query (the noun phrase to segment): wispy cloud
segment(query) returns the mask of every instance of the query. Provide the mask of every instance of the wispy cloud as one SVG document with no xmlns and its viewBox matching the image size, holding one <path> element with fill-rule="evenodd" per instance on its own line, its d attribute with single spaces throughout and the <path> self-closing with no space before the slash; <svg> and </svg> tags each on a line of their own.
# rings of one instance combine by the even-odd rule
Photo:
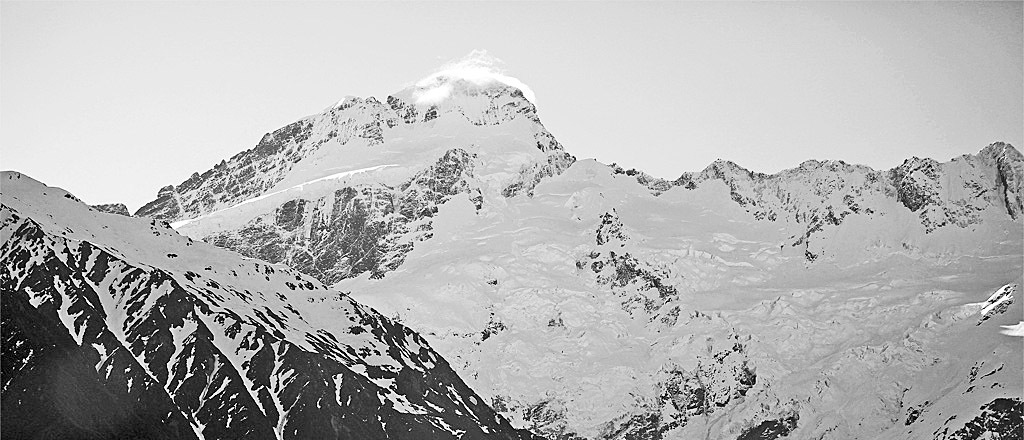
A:
<svg viewBox="0 0 1024 440">
<path fill-rule="evenodd" d="M 416 83 L 417 90 L 413 93 L 417 103 L 426 105 L 438 103 L 448 98 L 452 90 L 451 80 L 459 79 L 471 82 L 477 85 L 485 85 L 490 83 L 497 82 L 519 89 L 530 102 L 536 104 L 536 98 L 534 93 L 528 86 L 518 79 L 504 74 L 502 69 L 503 61 L 489 54 L 484 50 L 473 50 L 470 54 L 458 60 L 450 62 L 439 69 L 434 73 L 422 79 Z"/>
</svg>

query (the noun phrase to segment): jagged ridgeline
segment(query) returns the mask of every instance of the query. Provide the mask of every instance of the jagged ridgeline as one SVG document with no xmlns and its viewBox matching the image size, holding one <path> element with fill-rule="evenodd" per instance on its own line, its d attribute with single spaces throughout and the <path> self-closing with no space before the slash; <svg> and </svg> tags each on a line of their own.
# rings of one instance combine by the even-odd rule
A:
<svg viewBox="0 0 1024 440">
<path fill-rule="evenodd" d="M 140 208 L 135 215 L 177 222 L 181 232 L 253 257 L 286 264 L 329 283 L 368 272 L 376 279 L 399 267 L 415 243 L 431 238 L 432 215 L 454 195 L 467 194 L 479 210 L 486 201 L 530 193 L 543 178 L 561 173 L 575 161 L 540 123 L 534 106 L 512 87 L 478 87 L 462 83 L 462 96 L 426 107 L 409 104 L 402 98 L 389 96 L 385 105 L 375 99 L 350 98 L 318 115 L 308 117 L 266 135 L 257 146 L 179 184 L 162 188 L 157 199 Z M 794 222 L 805 226 L 787 244 L 804 248 L 808 262 L 826 253 L 822 230 L 839 225 L 850 215 L 885 216 L 894 201 L 914 214 L 928 233 L 947 225 L 965 228 L 982 222 L 983 212 L 993 206 L 1016 220 L 1024 207 L 1024 161 L 1019 151 L 1005 143 L 993 143 L 974 155 L 965 155 L 945 163 L 914 157 L 887 171 L 836 161 L 806 161 L 798 167 L 770 175 L 754 172 L 728 161 L 717 161 L 699 173 L 686 173 L 671 181 L 612 165 L 615 173 L 633 176 L 656 196 L 673 188 L 693 190 L 705 182 L 718 181 L 728 185 L 730 199 L 759 220 Z M 332 177 L 331 169 L 348 169 L 348 175 Z M 413 102 L 410 91 L 397 94 Z M 498 169 L 495 162 L 512 165 Z M 251 207 L 256 198 L 261 208 Z"/>
<path fill-rule="evenodd" d="M 311 278 L 287 267 L 247 258 L 179 235 L 162 222 L 114 214 L 123 209 L 93 209 L 61 189 L 48 187 L 17 172 L 2 172 L 0 218 L 0 274 L 2 342 L 2 425 L 2 438 L 153 439 L 298 439 L 465 438 L 530 439 L 534 435 L 514 428 L 484 403 L 419 334 Z"/>
<path fill-rule="evenodd" d="M 158 198 L 139 209 L 134 215 L 174 222 L 179 231 L 249 256 L 287 264 L 328 283 L 368 272 L 377 278 L 399 266 L 416 243 L 431 237 L 432 218 L 440 206 L 455 195 L 466 194 L 480 210 L 486 195 L 501 197 L 529 194 L 542 178 L 560 173 L 575 161 L 541 124 L 534 106 L 518 89 L 495 82 L 484 86 L 455 79 L 451 98 L 437 103 L 416 104 L 416 89 L 402 91 L 384 100 L 348 98 L 319 114 L 303 119 L 266 135 L 257 146 L 179 184 L 161 189 Z"/>
<path fill-rule="evenodd" d="M 892 169 L 878 171 L 866 166 L 850 164 L 840 161 L 807 161 L 796 167 L 772 175 L 750 171 L 730 161 L 718 160 L 698 173 L 685 173 L 673 181 L 656 178 L 634 169 L 626 170 L 613 164 L 616 173 L 632 176 L 656 195 L 677 187 L 693 190 L 704 182 L 719 181 L 728 185 L 730 199 L 759 220 L 775 221 L 788 219 L 807 227 L 791 244 L 805 245 L 827 227 L 840 225 L 848 215 L 885 216 L 891 209 L 891 202 L 896 202 L 917 216 L 927 234 L 947 225 L 965 228 L 982 222 L 983 212 L 991 208 L 1017 220 L 1024 211 L 1024 156 L 1010 144 L 996 142 L 973 155 L 967 154 L 942 163 L 933 159 L 912 157 Z M 813 261 L 819 254 L 807 251 L 807 259 Z"/>
</svg>

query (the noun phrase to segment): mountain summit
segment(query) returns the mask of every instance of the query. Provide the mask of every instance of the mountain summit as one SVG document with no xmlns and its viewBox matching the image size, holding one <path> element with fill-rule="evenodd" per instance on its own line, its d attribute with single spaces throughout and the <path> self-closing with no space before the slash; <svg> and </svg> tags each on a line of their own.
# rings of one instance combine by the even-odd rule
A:
<svg viewBox="0 0 1024 440">
<path fill-rule="evenodd" d="M 464 58 L 450 63 L 439 69 L 434 73 L 422 79 L 415 84 L 414 95 L 417 104 L 433 104 L 447 99 L 455 92 L 456 94 L 469 88 L 471 83 L 474 87 L 503 86 L 511 87 L 520 91 L 526 99 L 535 104 L 536 96 L 529 87 L 517 78 L 505 75 L 500 69 L 502 62 L 498 59 L 481 50 L 474 50 Z"/>
<path fill-rule="evenodd" d="M 157 199 L 140 208 L 134 215 L 173 222 L 178 231 L 272 262 L 283 262 L 331 283 L 366 271 L 378 276 L 399 266 L 414 244 L 430 237 L 431 217 L 450 197 L 466 193 L 480 210 L 485 200 L 498 200 L 520 194 L 529 194 L 542 178 L 559 174 L 575 161 L 540 123 L 535 106 L 504 77 L 485 76 L 478 66 L 445 70 L 386 98 L 347 98 L 321 113 L 300 120 L 263 137 L 258 145 L 180 183 L 162 188 Z M 264 237 L 258 242 L 245 238 L 255 234 Z"/>
</svg>

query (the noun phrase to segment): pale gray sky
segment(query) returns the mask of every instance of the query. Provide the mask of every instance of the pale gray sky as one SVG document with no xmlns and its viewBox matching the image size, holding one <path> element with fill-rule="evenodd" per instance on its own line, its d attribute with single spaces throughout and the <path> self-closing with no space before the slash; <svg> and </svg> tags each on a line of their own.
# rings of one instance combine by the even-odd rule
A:
<svg viewBox="0 0 1024 440">
<path fill-rule="evenodd" d="M 159 187 L 176 183 L 256 144 L 264 133 L 319 111 L 347 95 L 383 97 L 478 48 L 505 61 L 506 72 L 528 84 L 536 94 L 541 120 L 572 154 L 638 168 L 668 179 L 704 167 L 716 158 L 729 159 L 756 171 L 774 172 L 809 159 L 840 159 L 887 169 L 913 154 L 945 160 L 1002 139 L 1020 148 L 1024 137 L 1024 61 L 1022 3 L 596 3 L 183 3 L 0 2 L 0 168 L 20 170 L 51 185 L 64 187 L 90 203 L 126 202 L 132 210 L 154 198 Z"/>
</svg>

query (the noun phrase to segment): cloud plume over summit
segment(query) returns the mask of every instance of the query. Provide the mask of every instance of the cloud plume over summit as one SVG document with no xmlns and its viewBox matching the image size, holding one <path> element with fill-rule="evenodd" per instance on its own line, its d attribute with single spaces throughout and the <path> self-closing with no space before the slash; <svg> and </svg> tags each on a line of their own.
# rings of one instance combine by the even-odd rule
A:
<svg viewBox="0 0 1024 440">
<path fill-rule="evenodd" d="M 519 89 L 530 102 L 536 104 L 536 98 L 534 92 L 528 86 L 518 79 L 504 74 L 502 69 L 503 61 L 491 55 L 485 50 L 474 50 L 462 59 L 449 62 L 430 75 L 416 82 L 414 95 L 417 104 L 429 105 L 442 101 L 448 97 L 452 90 L 451 80 L 463 80 L 471 82 L 479 86 L 497 82 Z"/>
</svg>

